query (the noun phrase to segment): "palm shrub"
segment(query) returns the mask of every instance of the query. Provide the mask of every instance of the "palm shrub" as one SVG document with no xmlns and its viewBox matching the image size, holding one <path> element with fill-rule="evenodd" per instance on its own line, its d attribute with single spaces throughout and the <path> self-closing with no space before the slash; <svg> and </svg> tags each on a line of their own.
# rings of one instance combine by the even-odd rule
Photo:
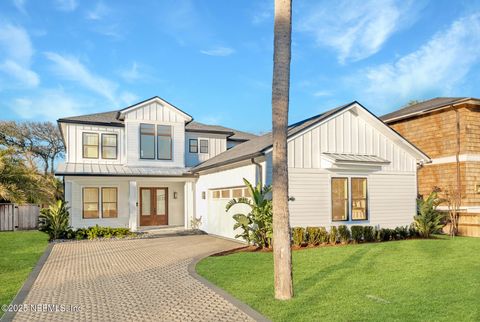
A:
<svg viewBox="0 0 480 322">
<path fill-rule="evenodd" d="M 421 237 L 428 238 L 433 234 L 438 232 L 444 227 L 443 220 L 446 216 L 445 214 L 437 210 L 437 207 L 444 201 L 439 198 L 437 192 L 433 191 L 426 199 L 422 198 L 417 200 L 417 214 L 414 218 L 414 222 L 415 228 L 418 233 Z"/>
<path fill-rule="evenodd" d="M 47 208 L 42 209 L 39 218 L 39 230 L 47 233 L 52 241 L 59 238 L 64 238 L 71 227 L 69 225 L 69 217 L 68 208 L 65 201 L 59 200 L 56 203 L 51 205 Z"/>
<path fill-rule="evenodd" d="M 244 179 L 243 180 L 250 193 L 251 198 L 241 197 L 230 200 L 226 206 L 226 211 L 228 211 L 234 206 L 238 204 L 243 204 L 249 206 L 250 212 L 247 214 L 238 213 L 233 215 L 233 219 L 236 221 L 233 228 L 235 230 L 240 228 L 241 232 L 234 237 L 237 238 L 243 238 L 248 244 L 252 243 L 257 246 L 263 248 L 271 246 L 271 242 L 273 235 L 273 229 L 272 222 L 273 216 L 271 194 L 271 186 L 263 186 L 263 188 L 259 182 L 254 188 L 248 180 Z"/>
<path fill-rule="evenodd" d="M 338 239 L 338 230 L 336 226 L 332 226 L 329 233 L 329 243 L 335 245 Z"/>
<path fill-rule="evenodd" d="M 348 244 L 348 243 L 350 240 L 350 232 L 347 226 L 345 225 L 340 225 L 338 228 L 338 233 L 340 238 L 340 242 L 343 244 Z"/>
<path fill-rule="evenodd" d="M 292 229 L 292 233 L 293 245 L 299 247 L 301 247 L 303 244 L 306 238 L 305 233 L 305 228 L 301 227 L 295 227 L 293 228 Z"/>
<path fill-rule="evenodd" d="M 360 243 L 363 239 L 364 230 L 363 226 L 362 226 L 355 225 L 351 226 L 351 233 L 352 239 L 354 242 L 355 243 Z"/>
</svg>

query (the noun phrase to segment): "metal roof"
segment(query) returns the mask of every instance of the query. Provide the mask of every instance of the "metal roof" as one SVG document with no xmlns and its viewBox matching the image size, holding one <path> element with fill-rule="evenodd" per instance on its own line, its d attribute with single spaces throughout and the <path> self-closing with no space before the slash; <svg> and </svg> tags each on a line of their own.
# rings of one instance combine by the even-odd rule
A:
<svg viewBox="0 0 480 322">
<path fill-rule="evenodd" d="M 164 167 L 134 167 L 115 164 L 97 164 L 75 163 L 60 163 L 57 168 L 56 175 L 61 175 L 65 176 L 69 175 L 74 176 L 150 176 L 160 177 L 165 176 L 191 176 L 190 169 L 188 168 L 182 168 L 174 167 L 170 168 Z"/>
<path fill-rule="evenodd" d="M 375 155 L 348 154 L 332 153 L 323 152 L 322 155 L 334 162 L 338 162 L 343 163 L 341 162 L 356 163 L 369 163 L 384 164 L 388 164 L 391 162 L 387 160 Z"/>
</svg>

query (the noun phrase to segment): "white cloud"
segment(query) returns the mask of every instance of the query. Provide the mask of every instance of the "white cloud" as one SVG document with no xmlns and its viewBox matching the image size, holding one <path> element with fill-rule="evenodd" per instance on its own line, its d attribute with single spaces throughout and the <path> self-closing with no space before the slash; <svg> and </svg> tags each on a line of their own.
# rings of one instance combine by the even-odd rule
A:
<svg viewBox="0 0 480 322">
<path fill-rule="evenodd" d="M 100 3 L 97 3 L 93 10 L 87 12 L 86 18 L 89 20 L 101 20 L 107 16 L 110 12 L 110 8 L 106 6 L 103 2 L 98 2 Z"/>
<path fill-rule="evenodd" d="M 124 92 L 122 92 L 119 96 L 120 101 L 121 99 L 122 104 L 127 105 L 127 106 L 130 105 L 135 104 L 133 103 L 138 102 L 139 98 L 134 94 L 130 92 L 126 91 Z"/>
<path fill-rule="evenodd" d="M 389 38 L 400 29 L 409 26 L 416 18 L 416 13 L 422 5 L 422 0 L 414 5 L 412 1 L 402 1 L 388 0 L 383 1 L 369 0 L 361 0 L 355 1 L 343 0 L 341 1 L 324 1 L 314 6 L 302 6 L 297 29 L 303 32 L 313 34 L 318 45 L 334 48 L 338 55 L 338 61 L 342 64 L 348 61 L 356 61 L 364 59 L 378 52 Z"/>
<path fill-rule="evenodd" d="M 330 96 L 333 94 L 329 91 L 324 90 L 320 90 L 315 92 L 314 91 L 313 96 L 318 97 L 323 97 Z"/>
<path fill-rule="evenodd" d="M 28 34 L 23 28 L 11 25 L 12 24 L 0 24 L 0 72 L 7 75 L 15 80 L 15 83 L 8 79 L 9 86 L 13 85 L 13 86 L 17 85 L 29 87 L 34 87 L 38 85 L 40 81 L 38 75 L 30 69 L 32 57 L 34 53 L 33 47 Z"/>
<path fill-rule="evenodd" d="M 229 47 L 224 47 L 218 46 L 220 47 L 216 47 L 206 50 L 200 50 L 201 53 L 206 55 L 213 56 L 228 56 L 234 53 L 235 51 L 235 50 Z"/>
<path fill-rule="evenodd" d="M 425 44 L 417 50 L 390 63 L 368 68 L 357 76 L 358 87 L 370 97 L 378 102 L 399 102 L 431 95 L 448 95 L 464 78 L 475 64 L 480 63 L 480 12 L 457 20 L 447 29 L 436 34 Z"/>
<path fill-rule="evenodd" d="M 116 96 L 117 85 L 113 82 L 100 76 L 96 75 L 89 70 L 75 57 L 61 55 L 53 52 L 47 52 L 45 54 L 47 58 L 54 63 L 53 69 L 57 75 L 67 80 L 75 82 L 88 89 L 106 98 L 112 102 L 117 102 Z"/>
<path fill-rule="evenodd" d="M 138 80 L 142 78 L 143 77 L 140 72 L 138 63 L 134 61 L 131 66 L 130 68 L 126 69 L 120 71 L 120 75 L 125 81 L 129 82 L 133 82 Z"/>
<path fill-rule="evenodd" d="M 57 10 L 69 12 L 73 11 L 77 8 L 78 4 L 76 0 L 55 0 L 55 6 Z"/>
<path fill-rule="evenodd" d="M 268 0 L 266 1 L 256 1 L 254 5 L 252 17 L 252 23 L 256 25 L 264 22 L 268 20 L 273 20 L 274 6 L 274 5 L 273 1 Z"/>
<path fill-rule="evenodd" d="M 13 0 L 13 3 L 14 5 L 21 13 L 26 14 L 27 14 L 26 8 L 25 7 L 26 1 L 24 0 Z"/>
</svg>

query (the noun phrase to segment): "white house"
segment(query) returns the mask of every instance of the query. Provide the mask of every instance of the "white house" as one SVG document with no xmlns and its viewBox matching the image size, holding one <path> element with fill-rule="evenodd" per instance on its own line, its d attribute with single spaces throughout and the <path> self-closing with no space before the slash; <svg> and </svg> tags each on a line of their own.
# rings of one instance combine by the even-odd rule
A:
<svg viewBox="0 0 480 322">
<path fill-rule="evenodd" d="M 260 181 L 264 184 L 271 183 L 271 134 L 257 136 L 225 127 L 207 125 L 195 122 L 191 116 L 159 97 L 155 97 L 117 111 L 65 118 L 58 120 L 66 146 L 66 162 L 58 167 L 57 174 L 65 178 L 65 197 L 71 208 L 71 222 L 73 227 L 101 226 L 128 227 L 134 230 L 149 226 L 189 226 L 192 217 L 202 218 L 202 229 L 209 233 L 231 238 L 235 237 L 232 215 L 236 210 L 226 213 L 225 205 L 232 197 L 247 196 L 243 177 L 254 183 Z M 288 138 L 289 193 L 293 200 L 290 204 L 291 226 L 372 225 L 390 227 L 410 224 L 415 210 L 417 164 L 429 161 L 428 157 L 357 102 L 353 102 L 289 126 Z"/>
</svg>

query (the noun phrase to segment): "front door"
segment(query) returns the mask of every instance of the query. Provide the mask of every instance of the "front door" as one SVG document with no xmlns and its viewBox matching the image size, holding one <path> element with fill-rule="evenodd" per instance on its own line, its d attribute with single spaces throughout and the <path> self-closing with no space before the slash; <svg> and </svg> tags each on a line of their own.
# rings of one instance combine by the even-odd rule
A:
<svg viewBox="0 0 480 322">
<path fill-rule="evenodd" d="M 168 188 L 140 188 L 140 226 L 149 226 L 168 225 Z"/>
</svg>

